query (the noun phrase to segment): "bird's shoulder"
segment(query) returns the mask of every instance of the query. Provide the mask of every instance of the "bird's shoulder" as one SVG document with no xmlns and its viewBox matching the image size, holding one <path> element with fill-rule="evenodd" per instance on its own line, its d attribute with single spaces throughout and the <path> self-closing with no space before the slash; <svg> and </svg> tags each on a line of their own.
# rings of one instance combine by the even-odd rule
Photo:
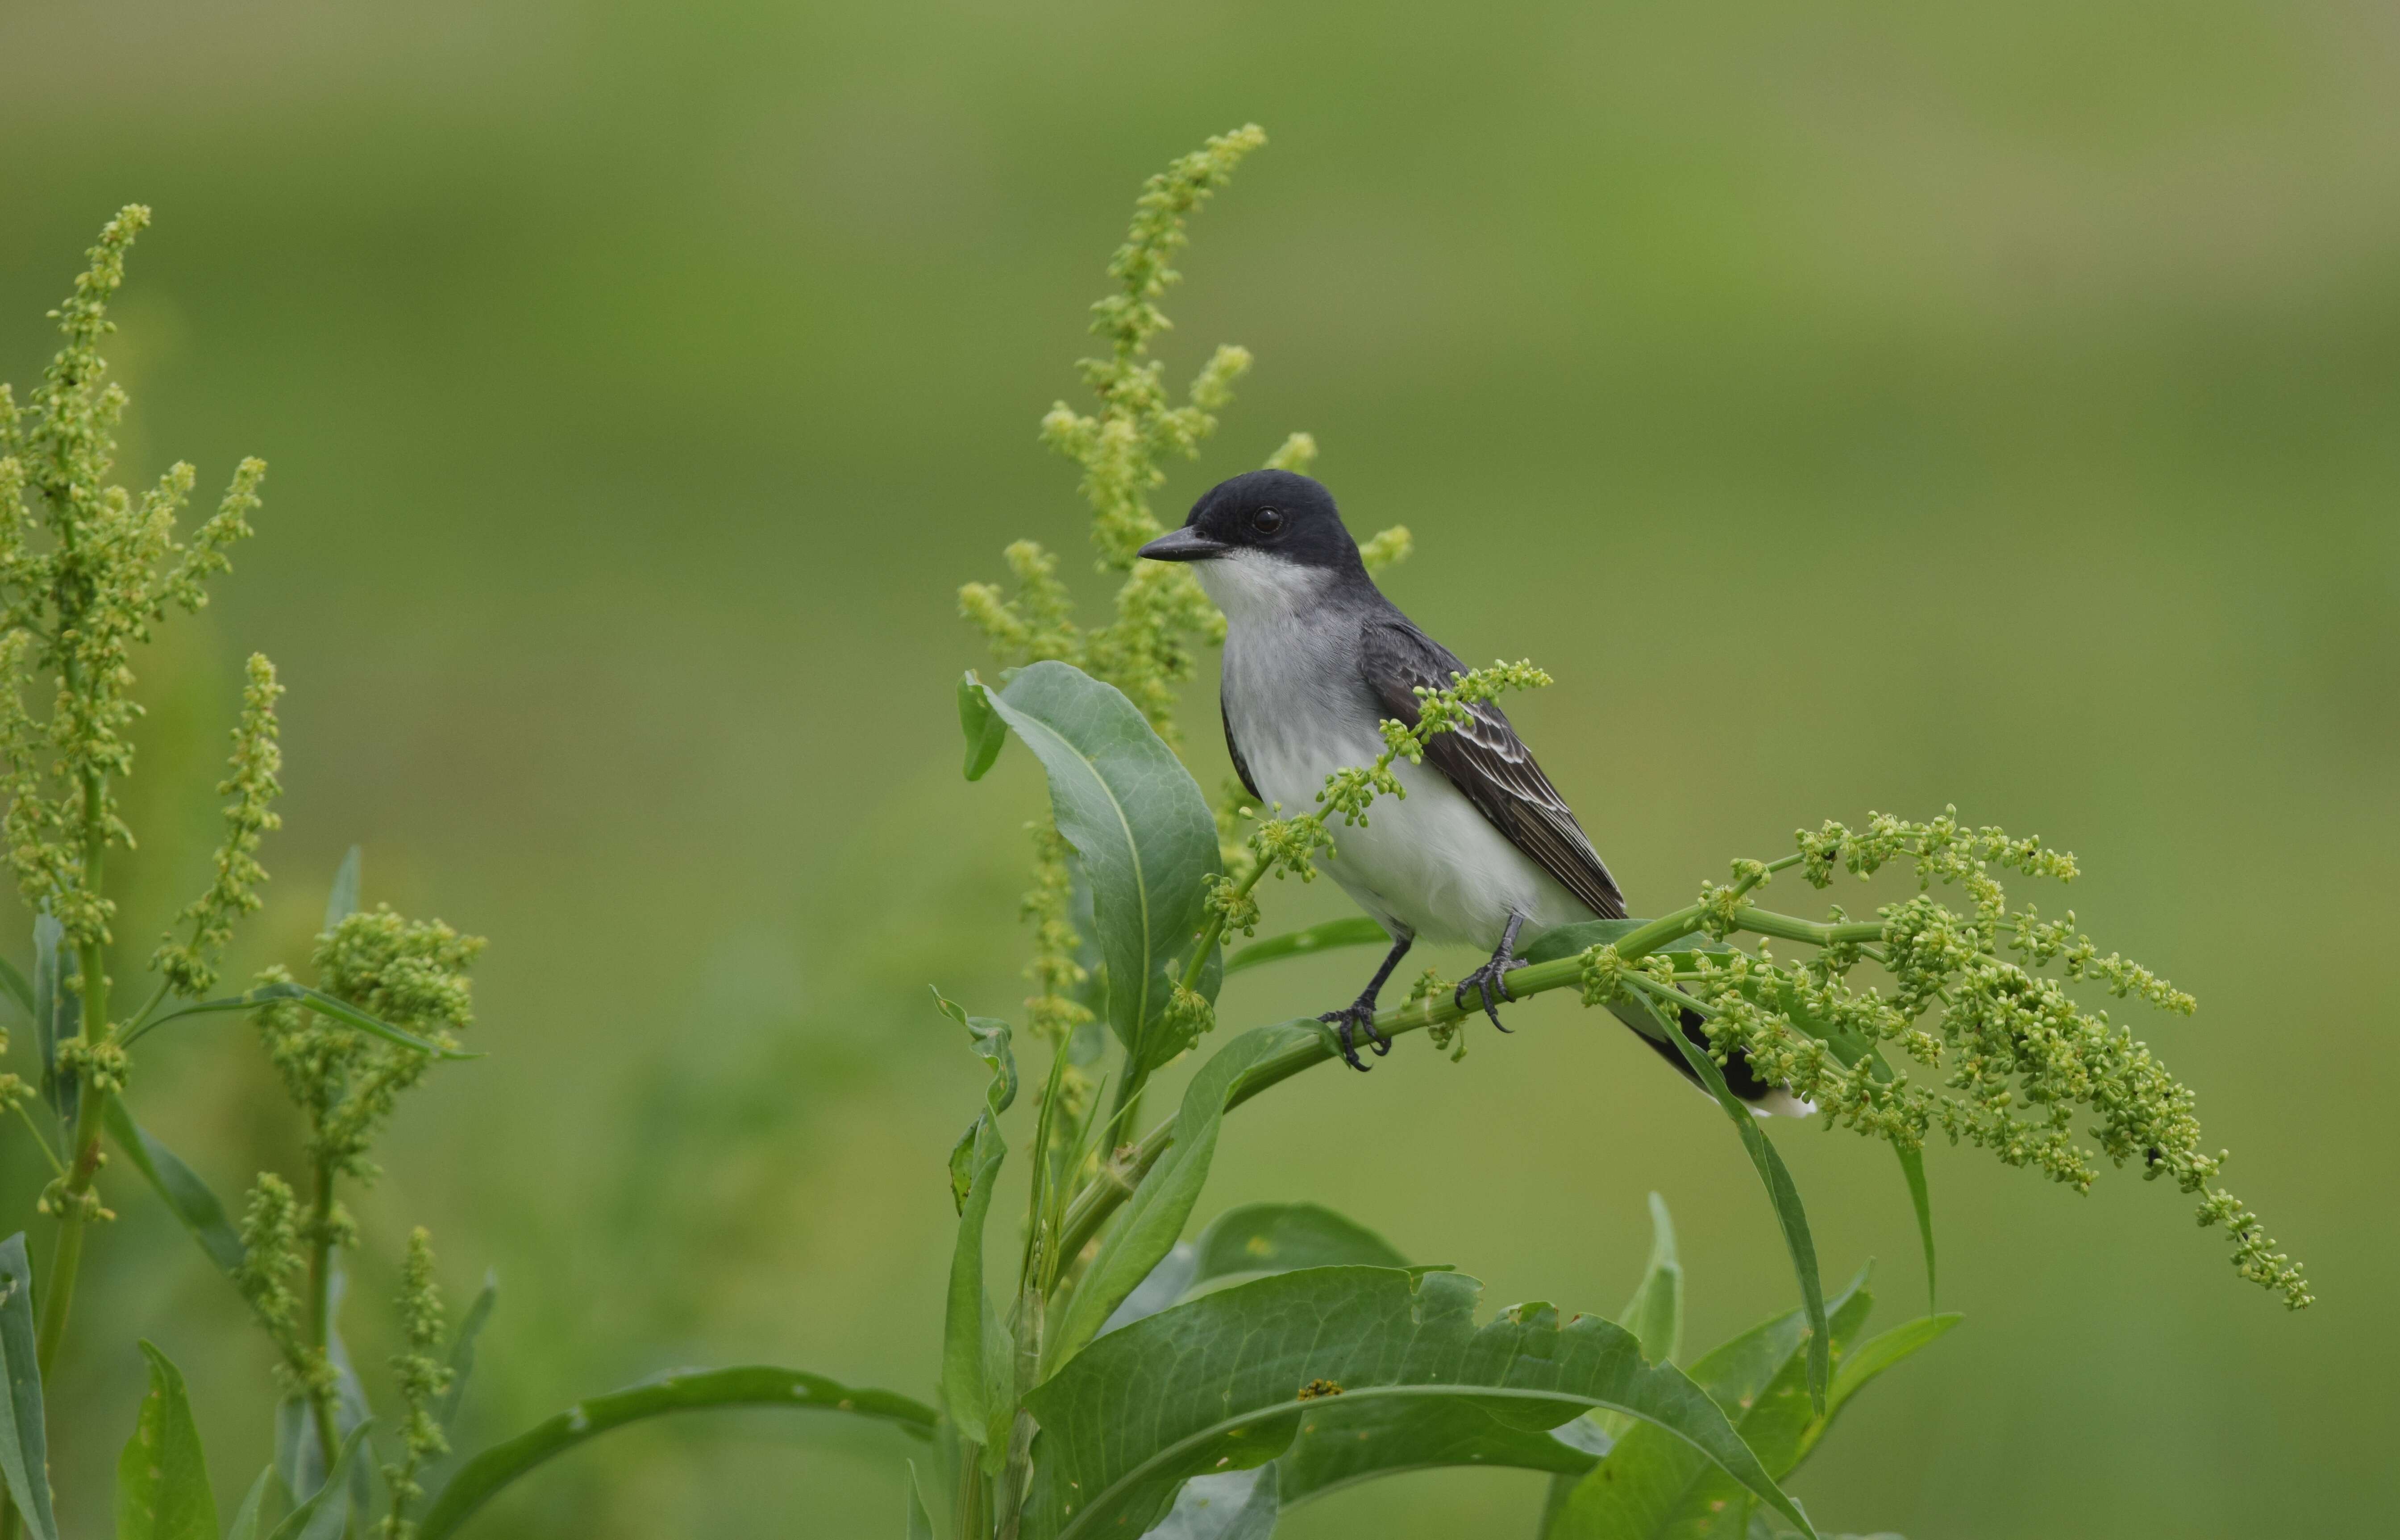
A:
<svg viewBox="0 0 2400 1540">
<path fill-rule="evenodd" d="M 1569 807 L 1501 709 L 1491 702 L 1471 704 L 1466 720 L 1427 740 L 1424 755 L 1505 837 L 1603 919 L 1626 914 L 1622 894 Z M 1422 715 L 1417 689 L 1444 690 L 1468 671 L 1457 656 L 1392 608 L 1367 616 L 1360 624 L 1358 656 L 1361 677 L 1385 716 L 1414 727 Z"/>
</svg>

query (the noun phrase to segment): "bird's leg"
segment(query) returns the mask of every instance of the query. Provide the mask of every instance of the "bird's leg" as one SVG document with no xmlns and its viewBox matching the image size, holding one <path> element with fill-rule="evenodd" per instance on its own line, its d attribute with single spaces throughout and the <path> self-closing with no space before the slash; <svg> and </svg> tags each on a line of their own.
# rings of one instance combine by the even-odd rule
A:
<svg viewBox="0 0 2400 1540">
<path fill-rule="evenodd" d="M 1412 944 L 1413 935 L 1400 935 L 1361 994 L 1349 1005 L 1322 1015 L 1318 1019 L 1336 1026 L 1345 1063 L 1363 1072 L 1369 1068 L 1358 1056 L 1355 1047 L 1355 1033 L 1362 1028 L 1378 1057 L 1389 1053 L 1390 1039 L 1378 1031 L 1374 1025 L 1379 992 Z"/>
<path fill-rule="evenodd" d="M 1524 923 L 1524 916 L 1512 912 L 1509 916 L 1501 941 L 1488 962 L 1476 970 L 1460 982 L 1454 992 L 1454 1003 L 1463 1009 L 1466 1006 L 1468 991 L 1473 988 L 1479 995 L 1481 1006 L 1496 1029 L 1509 1031 L 1501 1022 L 1496 1010 L 1498 1000 L 1507 997 L 1504 974 L 1527 964 L 1514 956 L 1516 940 Z"/>
</svg>

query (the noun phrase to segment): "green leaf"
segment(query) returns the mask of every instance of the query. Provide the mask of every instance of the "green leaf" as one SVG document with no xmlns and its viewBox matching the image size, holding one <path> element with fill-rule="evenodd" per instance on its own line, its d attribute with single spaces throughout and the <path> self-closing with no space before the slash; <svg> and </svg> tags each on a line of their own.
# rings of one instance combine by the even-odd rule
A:
<svg viewBox="0 0 2400 1540">
<path fill-rule="evenodd" d="M 1407 1425 L 1406 1411 L 1425 1405 L 1473 1408 L 1488 1427 L 1537 1435 L 1597 1408 L 1615 1408 L 1666 1425 L 1733 1470 L 1750 1490 L 1804 1528 L 1806 1517 L 1778 1488 L 1700 1388 L 1671 1366 L 1645 1366 L 1632 1334 L 1594 1315 L 1561 1325 L 1548 1305 L 1519 1305 L 1479 1329 L 1473 1320 L 1481 1285 L 1458 1273 L 1332 1266 L 1289 1273 L 1207 1295 L 1099 1339 L 1027 1399 L 1041 1426 L 1025 1529 L 1028 1540 L 1140 1533 L 1166 1512 L 1189 1477 L 1261 1465 L 1291 1450 L 1282 1474 L 1287 1501 L 1295 1471 L 1328 1475 L 1340 1451 L 1375 1443 L 1356 1434 Z M 1399 1468 L 1403 1461 L 1384 1453 L 1377 1469 Z"/>
<path fill-rule="evenodd" d="M 1227 1043 L 1196 1071 L 1187 1087 L 1176 1119 L 1173 1141 L 1128 1197 L 1069 1304 L 1049 1354 L 1053 1364 L 1064 1365 L 1096 1335 L 1118 1307 L 1173 1248 L 1203 1190 L 1221 1125 L 1226 1101 L 1244 1073 L 1260 1061 L 1292 1045 L 1319 1040 L 1316 1023 L 1297 1022 L 1256 1029 Z"/>
<path fill-rule="evenodd" d="M 468 1380 L 475 1365 L 475 1344 L 496 1305 L 498 1290 L 497 1270 L 487 1270 L 484 1284 L 462 1320 L 448 1359 L 451 1381 L 437 1405 L 436 1419 L 445 1431 L 454 1426 Z"/>
<path fill-rule="evenodd" d="M 1930 1311 L 1938 1305 L 1935 1242 L 1922 1148 L 1894 1145 L 1895 1151 L 1904 1175 L 1920 1234 Z"/>
<path fill-rule="evenodd" d="M 221 1271 L 230 1275 L 238 1272 L 246 1255 L 245 1246 L 223 1205 L 205 1181 L 167 1147 L 137 1124 L 121 1097 L 109 1098 L 104 1111 L 105 1123 L 114 1140 Z"/>
<path fill-rule="evenodd" d="M 1213 1220 L 1195 1242 L 1195 1268 L 1190 1288 L 1238 1276 L 1280 1274 L 1310 1267 L 1356 1264 L 1404 1269 L 1410 1263 L 1381 1236 L 1327 1207 L 1308 1203 L 1256 1203 L 1229 1209 Z"/>
<path fill-rule="evenodd" d="M 275 1002 L 293 1001 L 304 1003 L 308 1009 L 388 1042 L 445 1060 L 469 1060 L 484 1056 L 444 1046 L 389 1024 L 353 1005 L 308 987 L 291 982 L 280 982 L 260 987 L 239 996 L 184 1004 L 150 1018 L 127 1034 L 123 1042 L 129 1045 L 168 1022 L 190 1015 L 249 1011 Z"/>
<path fill-rule="evenodd" d="M 990 706 L 985 688 L 973 671 L 968 671 L 958 688 L 958 704 L 961 723 L 965 739 L 964 779 L 976 782 L 992 767 L 1006 742 L 1007 725 Z"/>
<path fill-rule="evenodd" d="M 1752 1495 L 1684 1444 L 1650 1426 L 1630 1426 L 1604 1460 L 1579 1481 L 1548 1532 L 1548 1540 L 1682 1540 L 1740 1534 Z M 1815 1418 L 1806 1384 L 1808 1333 L 1804 1313 L 1793 1312 L 1752 1329 L 1704 1356 L 1692 1369 L 1692 1377 L 1725 1414 L 1765 1468 L 1780 1481 L 1793 1469 Z M 1832 1307 L 1831 1325 L 1836 1342 L 1845 1344 L 1856 1335 L 1872 1306 L 1862 1274 Z"/>
<path fill-rule="evenodd" d="M 984 1447 L 988 1459 L 1004 1448 L 1013 1413 L 1014 1343 L 990 1301 L 984 1275 L 985 1232 L 995 1186 L 1006 1154 L 996 1119 L 1013 1103 L 1019 1084 L 1007 1022 L 974 1016 L 935 991 L 938 1009 L 967 1030 L 974 1052 L 992 1070 L 983 1110 L 954 1147 L 949 1159 L 949 1179 L 960 1215 L 948 1287 L 943 1348 L 942 1395 L 946 1406 L 962 1436 Z"/>
<path fill-rule="evenodd" d="M 1006 1150 L 989 1113 L 978 1119 L 971 1135 L 969 1192 L 960 1215 L 947 1292 L 941 1385 L 944 1402 L 961 1434 L 993 1452 L 1005 1447 L 1012 1412 L 1013 1345 L 1008 1329 L 995 1313 L 984 1278 L 985 1227 L 996 1183 Z"/>
<path fill-rule="evenodd" d="M 198 1433 L 194 1423 L 184 1381 L 176 1367 L 154 1345 L 144 1340 L 138 1344 L 149 1362 L 151 1384 L 139 1411 L 136 1430 L 119 1457 L 116 1495 L 116 1540 L 218 1540 L 217 1515 Z"/>
<path fill-rule="evenodd" d="M 267 1493 L 274 1479 L 274 1471 L 271 1465 L 259 1474 L 249 1488 L 225 1533 L 224 1540 L 259 1540 Z"/>
<path fill-rule="evenodd" d="M 1255 942 L 1226 957 L 1222 970 L 1227 976 L 1249 968 L 1290 958 L 1337 949 L 1371 945 L 1389 947 L 1392 938 L 1380 924 L 1363 916 L 1353 916 Z"/>
<path fill-rule="evenodd" d="M 1271 1540 L 1281 1508 L 1278 1482 L 1279 1465 L 1271 1465 L 1194 1478 L 1183 1485 L 1166 1517 L 1148 1532 L 1145 1540 Z"/>
<path fill-rule="evenodd" d="M 914 1462 L 908 1462 L 907 1520 L 907 1540 L 934 1540 L 934 1529 L 918 1481 Z"/>
<path fill-rule="evenodd" d="M 1654 1240 L 1642 1279 L 1616 1319 L 1634 1335 L 1647 1362 L 1669 1363 L 1680 1355 L 1684 1282 L 1670 1215 L 1661 1195 L 1654 1192 L 1648 1196 Z M 1620 1413 L 1605 1412 L 1585 1419 L 1593 1436 L 1581 1442 L 1593 1454 L 1605 1454 L 1636 1423 Z M 1539 1533 L 1548 1534 L 1588 1465 L 1554 1474 Z"/>
<path fill-rule="evenodd" d="M 361 848 L 354 843 L 348 851 L 334 876 L 329 893 L 324 917 L 323 931 L 330 934 L 359 909 L 361 885 Z"/>
<path fill-rule="evenodd" d="M 349 1479 L 359 1451 L 368 1434 L 370 1424 L 362 1423 L 351 1430 L 345 1438 L 327 1479 L 296 1506 L 273 1531 L 269 1540 L 339 1540 L 348 1525 Z"/>
<path fill-rule="evenodd" d="M 1709 1054 L 1695 1046 L 1651 1000 L 1650 1006 L 1667 1040 L 1672 1043 L 1735 1124 L 1767 1192 L 1800 1285 L 1804 1309 L 1812 1328 L 1807 1356 L 1807 1382 L 1813 1405 L 1822 1412 L 1830 1372 L 1830 1342 L 1818 1263 L 1804 1208 L 1790 1173 L 1753 1113 L 1731 1093 L 1722 1070 Z"/>
<path fill-rule="evenodd" d="M 1844 1356 L 1834 1381 L 1827 1415 L 1811 1429 L 1793 1464 L 1806 1457 L 1849 1398 L 1882 1373 L 1933 1342 L 1959 1324 L 1964 1316 L 1953 1313 L 1915 1318 L 1859 1344 Z"/>
<path fill-rule="evenodd" d="M 1637 1337 L 1646 1360 L 1655 1363 L 1670 1362 L 1680 1354 L 1684 1282 L 1670 1215 L 1661 1195 L 1654 1192 L 1647 1195 L 1653 1228 L 1653 1244 L 1643 1276 L 1617 1319 Z"/>
<path fill-rule="evenodd" d="M 6 1370 L 7 1394 L 0 1398 L 0 1474 L 34 1540 L 59 1540 L 48 1478 L 43 1389 L 37 1356 L 31 1266 L 22 1232 L 0 1243 L 0 1367 Z"/>
<path fill-rule="evenodd" d="M 1209 1224 L 1195 1243 L 1176 1245 L 1112 1314 L 1101 1330 L 1112 1330 L 1163 1310 L 1201 1290 L 1302 1267 L 1347 1264 L 1406 1267 L 1409 1261 L 1378 1234 L 1332 1211 L 1316 1205 L 1261 1203 L 1228 1209 Z"/>
<path fill-rule="evenodd" d="M 823 1377 L 782 1368 L 750 1366 L 712 1370 L 679 1371 L 581 1401 L 515 1438 L 484 1450 L 467 1462 L 434 1498 L 420 1523 L 416 1540 L 445 1540 L 495 1494 L 539 1465 L 607 1432 L 636 1421 L 676 1411 L 750 1406 L 841 1411 L 891 1423 L 915 1438 L 930 1439 L 940 1419 L 932 1408 L 891 1392 L 849 1387 Z"/>
<path fill-rule="evenodd" d="M 31 986 L 25 975 L 11 962 L 0 956 L 0 991 L 22 1009 L 29 1021 L 34 1019 L 34 1002 Z"/>
<path fill-rule="evenodd" d="M 990 707 L 1032 749 L 1047 774 L 1057 826 L 1075 850 L 1091 890 L 1106 984 L 1104 1017 L 1127 1051 L 1136 1075 L 1145 1074 L 1189 1046 L 1163 1029 L 1173 974 L 1202 926 L 1207 880 L 1220 872 L 1217 830 L 1207 801 L 1187 770 L 1121 692 L 1062 662 L 1043 661 L 1022 670 L 998 693 L 975 685 Z M 1213 999 L 1214 982 L 1204 976 L 1201 991 Z"/>
</svg>

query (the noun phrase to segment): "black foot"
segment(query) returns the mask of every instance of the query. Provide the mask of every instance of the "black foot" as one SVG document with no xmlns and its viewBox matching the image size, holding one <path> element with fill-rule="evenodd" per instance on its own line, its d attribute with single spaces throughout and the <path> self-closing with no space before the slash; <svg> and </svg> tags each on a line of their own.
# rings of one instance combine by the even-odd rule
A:
<svg viewBox="0 0 2400 1540">
<path fill-rule="evenodd" d="M 1363 996 L 1348 1006 L 1323 1014 L 1318 1020 L 1336 1026 L 1344 1061 L 1355 1070 L 1365 1071 L 1370 1068 L 1357 1056 L 1355 1035 L 1362 1029 L 1370 1044 L 1371 1050 L 1378 1057 L 1388 1054 L 1391 1044 L 1389 1038 L 1379 1032 L 1374 1024 L 1376 1010 L 1374 996 Z"/>
<path fill-rule="evenodd" d="M 1521 917 L 1512 915 L 1500 944 L 1488 962 L 1462 979 L 1454 991 L 1453 1003 L 1462 1009 L 1466 1007 L 1470 989 L 1478 994 L 1481 1007 L 1496 1029 L 1506 1033 L 1511 1030 L 1500 1022 L 1496 1008 L 1500 1000 L 1507 998 L 1505 974 L 1528 964 L 1513 956 L 1516 938 L 1523 922 Z"/>
</svg>

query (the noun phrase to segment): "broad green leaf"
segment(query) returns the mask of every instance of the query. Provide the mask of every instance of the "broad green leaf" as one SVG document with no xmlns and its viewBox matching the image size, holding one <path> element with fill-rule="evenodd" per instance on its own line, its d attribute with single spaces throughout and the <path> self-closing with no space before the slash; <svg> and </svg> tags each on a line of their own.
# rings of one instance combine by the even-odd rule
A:
<svg viewBox="0 0 2400 1540">
<path fill-rule="evenodd" d="M 1187 770 L 1121 692 L 1060 661 L 1043 661 L 1023 669 L 999 692 L 978 686 L 989 706 L 1040 759 L 1048 778 L 1056 825 L 1077 853 L 1091 888 L 1106 986 L 1104 1016 L 1142 1074 L 1189 1047 L 1164 1029 L 1172 975 L 1202 927 L 1207 880 L 1220 871 L 1217 831 L 1209 805 Z M 1214 980 L 1203 976 L 1200 992 L 1213 999 Z"/>
<path fill-rule="evenodd" d="M 475 1366 L 475 1344 L 497 1303 L 498 1283 L 497 1270 L 487 1270 L 484 1282 L 462 1320 L 447 1361 L 452 1379 L 436 1406 L 436 1419 L 445 1431 L 454 1426 L 465 1388 Z"/>
<path fill-rule="evenodd" d="M 932 1408 L 891 1392 L 850 1387 L 822 1377 L 786 1369 L 749 1366 L 705 1371 L 679 1371 L 580 1402 L 513 1438 L 487 1448 L 466 1462 L 432 1501 L 419 1525 L 417 1540 L 445 1540 L 498 1492 L 552 1458 L 626 1424 L 675 1411 L 750 1406 L 841 1411 L 891 1423 L 915 1438 L 930 1439 L 940 1419 Z"/>
<path fill-rule="evenodd" d="M 327 1479 L 295 1506 L 272 1533 L 269 1540 L 340 1540 L 348 1521 L 350 1475 L 370 1427 L 363 1422 L 346 1436 Z"/>
<path fill-rule="evenodd" d="M 1740 1534 L 1752 1496 L 1686 1445 L 1649 1426 L 1629 1426 L 1606 1458 L 1581 1479 L 1547 1533 L 1549 1540 L 1730 1540 Z M 1806 1387 L 1807 1330 L 1804 1314 L 1793 1312 L 1745 1333 L 1706 1355 L 1692 1367 L 1692 1377 L 1721 1409 L 1766 1470 L 1780 1481 L 1793 1467 L 1814 1416 Z M 1861 1275 L 1833 1306 L 1830 1322 L 1837 1342 L 1847 1343 L 1859 1330 L 1872 1304 Z"/>
<path fill-rule="evenodd" d="M 1203 1189 L 1220 1129 L 1227 1098 L 1244 1073 L 1260 1061 L 1296 1043 L 1317 1041 L 1316 1024 L 1297 1022 L 1256 1029 L 1234 1039 L 1208 1059 L 1190 1081 L 1177 1116 L 1173 1142 L 1139 1182 L 1115 1220 L 1069 1305 L 1047 1356 L 1054 1364 L 1067 1364 L 1174 1247 Z"/>
<path fill-rule="evenodd" d="M 201 1178 L 170 1150 L 136 1124 L 121 1097 L 109 1099 L 104 1110 L 105 1125 L 120 1149 L 220 1270 L 230 1275 L 239 1270 L 246 1254 L 244 1244 L 219 1199 Z"/>
<path fill-rule="evenodd" d="M 1194 1291 L 1256 1276 L 1293 1271 L 1302 1267 L 1346 1264 L 1405 1267 L 1410 1264 L 1385 1239 L 1347 1219 L 1317 1205 L 1261 1203 L 1228 1209 L 1209 1224 L 1195 1243 L 1176 1245 L 1112 1314 L 1102 1330 L 1112 1330 L 1173 1305 Z"/>
<path fill-rule="evenodd" d="M 1379 923 L 1363 916 L 1353 916 L 1261 940 L 1234 952 L 1225 959 L 1223 970 L 1228 976 L 1247 969 L 1297 956 L 1304 956 L 1342 948 L 1373 945 L 1388 947 L 1393 940 Z"/>
<path fill-rule="evenodd" d="M 139 1411 L 136 1430 L 119 1457 L 116 1492 L 116 1540 L 218 1540 L 217 1516 L 200 1442 L 181 1373 L 158 1349 L 145 1340 L 138 1344 L 149 1362 L 151 1384 Z"/>
<path fill-rule="evenodd" d="M 1830 1343 L 1820 1278 L 1812 1239 L 1796 1187 L 1780 1155 L 1760 1126 L 1758 1118 L 1731 1092 L 1722 1070 L 1709 1054 L 1695 1045 L 1652 1002 L 1653 1013 L 1664 1033 L 1734 1124 L 1769 1196 L 1801 1288 L 1803 1308 L 1812 1328 L 1807 1353 L 1807 1383 L 1813 1406 L 1823 1411 L 1830 1374 Z"/>
<path fill-rule="evenodd" d="M 1590 1466 L 1607 1440 L 1591 1424 L 1573 1424 L 1550 1432 L 1504 1427 L 1480 1408 L 1449 1401 L 1396 1402 L 1376 1415 L 1371 1429 L 1354 1417 L 1333 1439 L 1316 1439 L 1304 1431 L 1273 1468 L 1281 1473 L 1272 1492 L 1253 1487 L 1254 1472 L 1231 1472 L 1188 1483 L 1168 1520 L 1152 1534 L 1173 1533 L 1180 1516 L 1188 1517 L 1195 1537 L 1216 1533 L 1207 1524 L 1267 1524 L 1275 1513 L 1352 1482 L 1440 1464 L 1529 1468 L 1575 1477 Z M 1196 1244 L 1179 1245 L 1119 1308 L 1105 1329 L 1113 1330 L 1187 1299 L 1262 1276 L 1320 1266 L 1357 1265 L 1405 1268 L 1408 1262 L 1381 1236 L 1330 1210 L 1310 1204 L 1257 1204 L 1230 1209 L 1208 1226 Z M 1589 1437 L 1570 1441 L 1577 1425 L 1590 1430 Z"/>
<path fill-rule="evenodd" d="M 305 1004 L 308 1009 L 385 1041 L 446 1060 L 469 1060 L 484 1056 L 443 1046 L 385 1022 L 353 1005 L 308 987 L 291 982 L 280 982 L 260 987 L 239 996 L 184 1004 L 153 1016 L 128 1033 L 124 1040 L 128 1045 L 169 1022 L 191 1015 L 251 1011 L 262 1005 L 281 1001 L 293 1001 Z"/>
<path fill-rule="evenodd" d="M 962 731 L 965 739 L 964 777 L 969 782 L 978 781 L 992 767 L 1006 742 L 1007 725 L 989 704 L 985 688 L 971 670 L 961 680 L 958 691 L 958 706 Z"/>
<path fill-rule="evenodd" d="M 31 1268 L 22 1232 L 0 1243 L 0 1367 L 7 1373 L 7 1395 L 0 1397 L 0 1474 L 34 1540 L 59 1540 L 48 1475 L 42 1382 L 37 1358 Z"/>
<path fill-rule="evenodd" d="M 76 993 L 66 986 L 62 925 L 46 911 L 35 916 L 34 930 L 35 966 L 31 988 L 37 1054 L 40 1063 L 42 1095 L 63 1124 L 73 1124 L 78 1110 L 77 1087 L 73 1073 L 61 1073 L 58 1064 L 58 1043 L 80 1032 L 80 1007 Z"/>
<path fill-rule="evenodd" d="M 1644 1358 L 1653 1363 L 1670 1362 L 1680 1354 L 1684 1281 L 1671 1219 L 1662 1197 L 1654 1192 L 1648 1197 L 1653 1231 L 1653 1245 L 1642 1277 L 1617 1319 L 1640 1342 Z M 1603 1452 L 1632 1425 L 1630 1419 L 1614 1412 L 1596 1415 L 1589 1421 L 1599 1438 L 1589 1441 L 1596 1452 Z M 1556 1478 L 1554 1484 L 1571 1487 L 1580 1469 Z M 1552 1505 L 1564 1501 L 1561 1490 L 1553 1490 Z"/>
<path fill-rule="evenodd" d="M 934 1540 L 934 1525 L 918 1481 L 914 1462 L 908 1462 L 907 1518 L 907 1532 L 909 1540 Z"/>
<path fill-rule="evenodd" d="M 261 1471 L 246 1492 L 225 1533 L 224 1540 L 260 1540 L 267 1494 L 275 1477 L 271 1465 Z"/>
<path fill-rule="evenodd" d="M 34 1002 L 31 985 L 25 974 L 4 957 L 0 957 L 0 991 L 21 1008 L 30 1022 L 34 1017 Z"/>
<path fill-rule="evenodd" d="M 1261 1465 L 1291 1451 L 1280 1477 L 1287 1502 L 1296 1473 L 1331 1485 L 1341 1451 L 1373 1445 L 1372 1432 L 1408 1424 L 1392 1411 L 1431 1403 L 1473 1407 L 1500 1429 L 1537 1435 L 1597 1408 L 1616 1408 L 1668 1426 L 1736 1472 L 1750 1490 L 1804 1528 L 1807 1519 L 1765 1472 L 1706 1394 L 1671 1366 L 1645 1366 L 1632 1334 L 1594 1315 L 1561 1325 L 1548 1305 L 1519 1305 L 1479 1329 L 1473 1320 L 1481 1285 L 1459 1273 L 1331 1266 L 1286 1274 L 1209 1294 L 1098 1340 L 1027 1399 L 1042 1429 L 1035 1447 L 1035 1479 L 1024 1527 L 1028 1540 L 1140 1533 L 1167 1511 L 1180 1484 L 1192 1477 Z M 1377 1472 L 1409 1465 L 1405 1451 L 1376 1456 Z"/>
<path fill-rule="evenodd" d="M 361 848 L 354 843 L 348 851 L 334 876 L 329 893 L 324 917 L 323 931 L 330 933 L 359 909 L 361 887 Z"/>
<path fill-rule="evenodd" d="M 1166 1517 L 1148 1532 L 1147 1540 L 1270 1540 L 1279 1518 L 1278 1465 L 1194 1478 L 1183 1485 Z"/>
<path fill-rule="evenodd" d="M 1935 1242 L 1922 1148 L 1894 1145 L 1895 1151 L 1904 1175 L 1919 1231 L 1925 1268 L 1929 1311 L 1938 1306 Z"/>
<path fill-rule="evenodd" d="M 1407 1261 L 1380 1235 L 1321 1206 L 1306 1203 L 1256 1203 L 1226 1210 L 1205 1229 L 1195 1244 L 1195 1271 L 1190 1288 L 1240 1275 L 1287 1273 L 1303 1268 L 1334 1265 L 1409 1266 Z"/>
</svg>

